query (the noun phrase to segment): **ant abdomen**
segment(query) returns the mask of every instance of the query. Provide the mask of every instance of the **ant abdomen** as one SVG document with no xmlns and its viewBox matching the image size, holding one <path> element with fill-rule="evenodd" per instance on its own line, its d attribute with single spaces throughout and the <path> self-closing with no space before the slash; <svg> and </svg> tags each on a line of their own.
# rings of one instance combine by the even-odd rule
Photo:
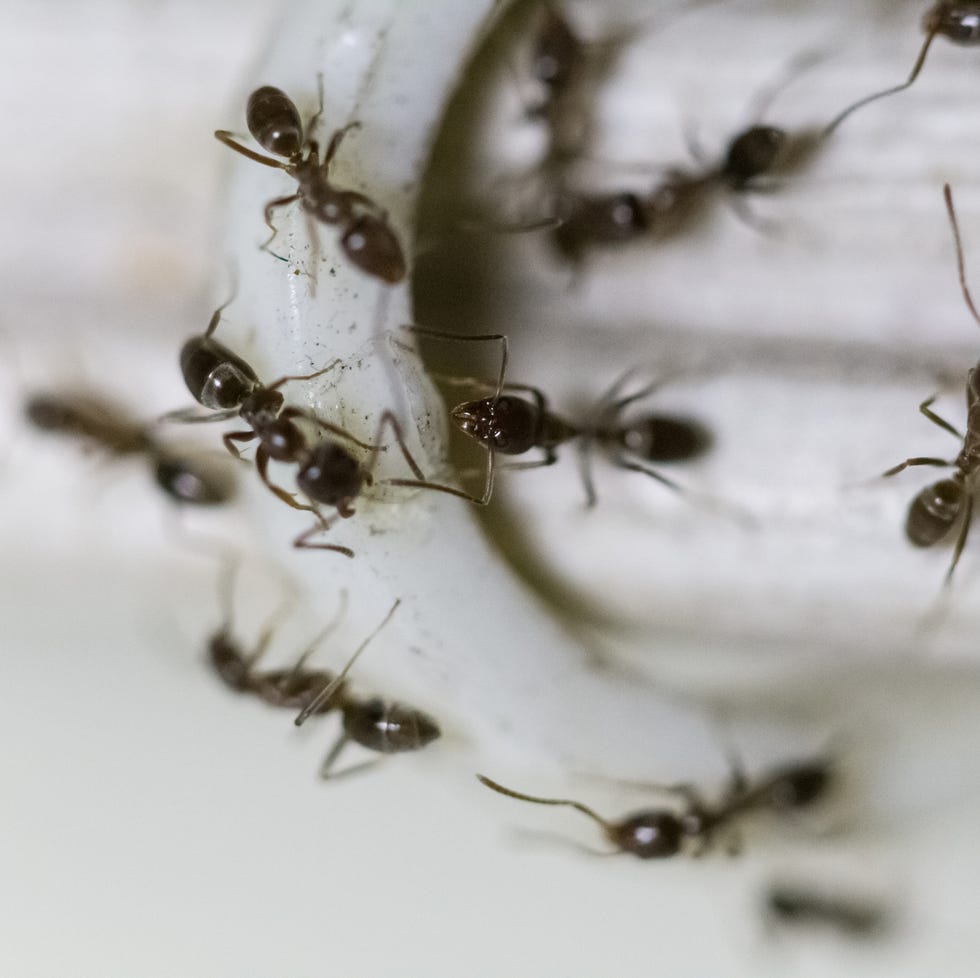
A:
<svg viewBox="0 0 980 978">
<path fill-rule="evenodd" d="M 640 812 L 621 821 L 606 825 L 605 832 L 610 841 L 622 851 L 630 853 L 642 859 L 668 858 L 678 854 L 686 834 L 683 823 L 677 815 L 664 811 Z"/>
<path fill-rule="evenodd" d="M 346 737 L 370 750 L 386 754 L 419 750 L 442 735 L 436 722 L 426 714 L 398 702 L 390 702 L 376 697 L 365 701 L 349 701 L 345 704 L 343 726 Z"/>
<path fill-rule="evenodd" d="M 924 488 L 913 500 L 909 507 L 906 524 L 906 536 L 913 545 L 924 548 L 932 546 L 944 538 L 956 522 L 963 508 L 964 489 L 960 482 L 955 479 L 944 479 Z"/>
<path fill-rule="evenodd" d="M 281 90 L 272 86 L 263 86 L 253 92 L 248 99 L 246 110 L 246 119 L 249 130 L 258 143 L 272 154 L 291 159 L 299 155 L 302 148 L 303 125 L 298 110 L 290 98 Z"/>
<path fill-rule="evenodd" d="M 340 240 L 343 250 L 353 264 L 363 271 L 391 284 L 401 281 L 407 273 L 406 261 L 399 241 L 384 219 L 370 214 L 364 214 L 356 219 L 345 232 Z"/>
<path fill-rule="evenodd" d="M 234 488 L 230 482 L 202 469 L 188 460 L 175 457 L 164 456 L 157 459 L 154 468 L 154 476 L 158 486 L 166 492 L 175 502 L 196 505 L 219 505 L 231 499 L 234 494 Z"/>
<path fill-rule="evenodd" d="M 713 437 L 710 431 L 698 422 L 680 417 L 660 415 L 642 419 L 627 425 L 617 434 L 617 442 L 631 455 L 653 462 L 671 462 L 692 460 L 708 452 L 713 444 Z"/>
<path fill-rule="evenodd" d="M 249 364 L 223 344 L 208 336 L 196 336 L 188 340 L 181 349 L 180 366 L 186 386 L 194 398 L 204 406 L 216 410 L 229 410 L 239 407 L 251 391 L 261 383 Z"/>
<path fill-rule="evenodd" d="M 974 2 L 955 3 L 939 2 L 923 16 L 922 27 L 926 33 L 939 34 L 956 43 L 965 44 L 972 44 L 980 42 L 980 3 Z"/>
<path fill-rule="evenodd" d="M 311 450 L 307 459 L 300 467 L 297 476 L 297 485 L 310 499 L 328 506 L 334 506 L 343 516 L 348 503 L 359 495 L 364 482 L 364 474 L 358 461 L 338 442 L 327 440 L 318 444 Z"/>
</svg>

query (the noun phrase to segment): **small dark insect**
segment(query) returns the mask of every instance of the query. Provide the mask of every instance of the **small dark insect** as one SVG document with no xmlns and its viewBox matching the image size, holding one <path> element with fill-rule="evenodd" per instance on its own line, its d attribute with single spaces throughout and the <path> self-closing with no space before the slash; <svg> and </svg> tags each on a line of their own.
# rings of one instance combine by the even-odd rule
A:
<svg viewBox="0 0 980 978">
<path fill-rule="evenodd" d="M 342 712 L 342 732 L 322 764 L 320 774 L 324 779 L 335 778 L 363 769 L 374 762 L 357 765 L 338 774 L 332 772 L 333 766 L 346 745 L 352 741 L 376 753 L 389 754 L 419 750 L 440 736 L 441 732 L 436 722 L 426 714 L 404 704 L 375 697 L 364 700 L 347 695 L 345 683 L 346 676 L 365 648 L 391 619 L 400 603 L 397 599 L 384 619 L 354 652 L 341 672 L 322 687 L 305 705 L 294 721 L 300 727 L 310 716 L 323 714 L 336 706 Z"/>
<path fill-rule="evenodd" d="M 156 483 L 171 499 L 180 504 L 215 505 L 229 501 L 234 495 L 234 484 L 229 478 L 170 448 L 161 445 L 151 433 L 151 426 L 131 419 L 123 408 L 101 397 L 89 394 L 72 395 L 38 393 L 29 397 L 25 405 L 25 416 L 32 425 L 42 430 L 73 436 L 103 449 L 115 457 L 142 456 L 150 463 Z"/>
<path fill-rule="evenodd" d="M 951 461 L 934 457 L 912 457 L 886 471 L 884 477 L 894 476 L 908 467 L 922 465 L 955 468 L 953 476 L 934 483 L 922 490 L 913 500 L 908 511 L 905 531 L 908 540 L 917 547 L 930 547 L 944 539 L 958 522 L 960 526 L 945 581 L 948 586 L 963 551 L 971 526 L 975 477 L 980 467 L 980 362 L 967 375 L 966 397 L 967 403 L 967 426 L 965 435 L 931 410 L 935 395 L 925 400 L 918 409 L 925 417 L 963 442 L 963 447 L 955 459 Z M 944 187 L 944 197 L 954 237 L 960 286 L 967 307 L 979 325 L 980 318 L 966 283 L 963 250 L 950 187 L 948 183 Z"/>
<path fill-rule="evenodd" d="M 935 37 L 942 36 L 955 43 L 966 46 L 980 45 L 980 2 L 967 0 L 937 0 L 923 16 L 922 28 L 926 36 L 909 76 L 905 82 L 862 98 L 845 109 L 826 127 L 825 134 L 829 135 L 857 110 L 871 103 L 905 90 L 912 86 L 924 66 L 928 52 Z"/>
<path fill-rule="evenodd" d="M 326 685 L 334 680 L 334 674 L 326 671 L 305 669 L 305 663 L 316 648 L 338 625 L 340 614 L 315 637 L 301 654 L 292 668 L 261 671 L 257 668 L 287 607 L 286 603 L 275 613 L 261 631 L 254 645 L 246 653 L 232 635 L 232 593 L 234 577 L 238 567 L 238 561 L 230 564 L 223 577 L 222 587 L 223 623 L 208 640 L 208 660 L 213 670 L 227 687 L 237 692 L 253 694 L 271 705 L 291 709 L 301 709 Z"/>
<path fill-rule="evenodd" d="M 237 458 L 242 457 L 235 444 L 258 440 L 259 445 L 255 455 L 256 468 L 262 481 L 271 492 L 292 508 L 310 510 L 308 506 L 296 502 L 293 495 L 271 481 L 268 474 L 268 461 L 296 462 L 307 458 L 309 452 L 306 435 L 296 422 L 300 419 L 368 448 L 365 443 L 359 442 L 342 429 L 298 408 L 286 406 L 280 388 L 288 382 L 314 379 L 333 369 L 340 362 L 335 360 L 326 367 L 307 375 L 287 375 L 266 386 L 247 362 L 213 337 L 226 304 L 215 310 L 205 332 L 186 341 L 180 352 L 180 366 L 186 386 L 197 402 L 214 412 L 203 417 L 192 411 L 179 410 L 166 415 L 165 419 L 194 423 L 222 421 L 238 416 L 249 426 L 249 430 L 225 433 L 223 442 L 228 451 Z"/>
<path fill-rule="evenodd" d="M 420 335 L 454 341 L 501 342 L 503 354 L 497 383 L 491 396 L 456 404 L 450 415 L 459 430 L 484 448 L 488 457 L 483 495 L 469 499 L 484 505 L 492 496 L 497 454 L 522 455 L 537 448 L 543 455 L 539 460 L 502 466 L 511 469 L 526 469 L 549 466 L 557 462 L 559 446 L 577 439 L 582 479 L 589 508 L 597 502 L 591 471 L 592 450 L 599 447 L 616 467 L 644 473 L 677 492 L 683 488 L 647 464 L 690 460 L 706 452 L 713 442 L 710 432 L 696 420 L 674 416 L 650 414 L 624 422 L 622 414 L 631 404 L 653 393 L 659 385 L 653 384 L 625 397 L 619 395 L 629 373 L 618 379 L 594 408 L 592 420 L 573 423 L 550 412 L 544 392 L 534 387 L 503 382 L 507 360 L 505 336 L 498 334 L 462 336 L 411 326 Z M 443 378 L 447 383 L 481 387 L 481 383 L 468 378 Z M 511 390 L 521 392 L 525 397 L 502 392 Z"/>
<path fill-rule="evenodd" d="M 765 894 L 764 908 L 767 919 L 774 924 L 799 926 L 827 924 L 850 937 L 863 938 L 879 936 L 889 928 L 889 914 L 883 906 L 852 897 L 822 893 L 806 886 L 782 883 L 774 883 Z"/>
<path fill-rule="evenodd" d="M 361 270 L 392 285 L 406 276 L 406 262 L 400 243 L 388 223 L 387 213 L 370 198 L 356 191 L 336 189 L 329 180 L 329 168 L 346 134 L 360 123 L 352 123 L 333 133 L 321 162 L 318 142 L 309 136 L 323 111 L 322 76 L 319 80 L 319 108 L 305 132 L 297 107 L 284 92 L 272 86 L 261 86 L 250 95 L 246 109 L 246 121 L 253 138 L 267 151 L 286 162 L 255 152 L 238 143 L 231 131 L 217 130 L 214 135 L 217 139 L 244 156 L 261 164 L 282 170 L 298 182 L 298 192 L 269 201 L 265 208 L 265 222 L 273 234 L 263 246 L 266 250 L 278 231 L 271 219 L 274 211 L 298 200 L 305 211 L 319 222 L 341 227 L 340 245 L 348 259 Z"/>
<path fill-rule="evenodd" d="M 629 853 L 643 859 L 668 858 L 684 853 L 688 843 L 693 843 L 692 855 L 700 856 L 710 848 L 720 830 L 729 829 L 740 816 L 753 811 L 765 811 L 775 814 L 789 814 L 819 802 L 825 797 L 832 782 L 829 764 L 822 760 L 813 760 L 774 769 L 754 784 L 749 784 L 742 773 L 736 770 L 724 795 L 716 806 L 708 803 L 695 788 L 687 785 L 672 786 L 666 789 L 678 795 L 683 805 L 676 809 L 663 808 L 642 810 L 615 821 L 607 820 L 583 803 L 574 800 L 544 798 L 516 792 L 482 775 L 477 775 L 478 780 L 487 787 L 504 795 L 536 804 L 571 807 L 585 814 L 599 825 L 607 839 L 618 852 Z"/>
</svg>

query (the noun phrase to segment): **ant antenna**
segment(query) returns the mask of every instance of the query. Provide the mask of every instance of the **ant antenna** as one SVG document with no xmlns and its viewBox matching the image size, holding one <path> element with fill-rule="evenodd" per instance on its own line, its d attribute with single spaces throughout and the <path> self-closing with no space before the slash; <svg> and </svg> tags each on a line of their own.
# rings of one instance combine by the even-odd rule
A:
<svg viewBox="0 0 980 978">
<path fill-rule="evenodd" d="M 343 669 L 311 702 L 307 704 L 294 721 L 296 726 L 300 726 L 325 703 L 326 703 L 341 685 L 352 667 L 365 649 L 390 621 L 402 601 L 398 597 L 383 620 L 362 642 L 352 655 Z"/>
<path fill-rule="evenodd" d="M 946 183 L 943 190 L 945 202 L 953 233 L 956 251 L 959 281 L 964 299 L 975 321 L 980 325 L 980 316 L 972 298 L 965 276 L 965 265 L 961 237 L 955 212 L 950 183 Z"/>
<path fill-rule="evenodd" d="M 788 62 L 777 77 L 756 93 L 749 105 L 746 116 L 749 125 L 758 123 L 768 111 L 777 97 L 794 81 L 803 73 L 819 64 L 826 56 L 824 51 L 813 48 L 799 53 Z"/>
<path fill-rule="evenodd" d="M 580 802 L 567 799 L 551 799 L 528 795 L 509 789 L 481 774 L 476 774 L 477 779 L 486 787 L 503 795 L 528 802 L 544 805 L 570 807 L 579 811 L 591 818 L 607 832 L 611 830 L 612 826 L 592 809 Z"/>
<path fill-rule="evenodd" d="M 234 301 L 237 296 L 239 284 L 238 280 L 237 267 L 234 261 L 229 260 L 228 272 L 230 283 L 230 294 L 226 301 L 214 310 L 210 321 L 204 335 L 206 338 L 211 336 L 215 331 L 220 321 L 222 312 Z"/>
<path fill-rule="evenodd" d="M 902 91 L 910 87 L 916 80 L 924 64 L 929 50 L 933 41 L 939 32 L 938 27 L 929 31 L 921 48 L 917 59 L 907 80 L 903 83 L 865 97 L 852 104 L 831 121 L 823 131 L 822 138 L 827 138 L 852 114 L 861 108 L 871 103 Z"/>
</svg>

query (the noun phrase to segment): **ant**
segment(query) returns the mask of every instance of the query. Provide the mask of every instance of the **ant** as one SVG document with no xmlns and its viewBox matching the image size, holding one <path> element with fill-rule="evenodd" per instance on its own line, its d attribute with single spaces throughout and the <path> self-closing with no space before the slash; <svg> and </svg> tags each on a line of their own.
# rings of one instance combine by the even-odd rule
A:
<svg viewBox="0 0 980 978">
<path fill-rule="evenodd" d="M 208 640 L 208 660 L 213 670 L 228 688 L 236 692 L 253 694 L 271 705 L 292 709 L 302 708 L 324 685 L 334 681 L 333 673 L 319 670 L 313 671 L 304 669 L 305 662 L 315 649 L 337 625 L 346 603 L 346 592 L 344 592 L 342 609 L 335 620 L 329 624 L 311 641 L 292 668 L 262 671 L 257 670 L 258 663 L 265 653 L 285 608 L 278 610 L 262 630 L 254 646 L 246 653 L 232 636 L 232 599 L 233 581 L 239 565 L 235 561 L 227 570 L 222 586 L 223 622 Z"/>
<path fill-rule="evenodd" d="M 307 460 L 309 452 L 306 436 L 297 423 L 297 419 L 302 419 L 366 448 L 373 447 L 354 438 L 342 428 L 325 421 L 300 408 L 285 406 L 284 397 L 279 388 L 290 381 L 315 379 L 333 369 L 341 361 L 335 360 L 322 369 L 306 375 L 286 375 L 265 386 L 247 362 L 213 337 L 227 302 L 215 310 L 205 332 L 186 341 L 180 352 L 180 367 L 186 386 L 196 401 L 214 412 L 203 417 L 190 411 L 179 410 L 166 415 L 165 419 L 196 423 L 222 421 L 238 416 L 249 425 L 250 430 L 225 433 L 222 439 L 227 450 L 238 459 L 242 457 L 235 444 L 259 440 L 255 456 L 256 468 L 265 486 L 291 508 L 307 510 L 312 508 L 295 501 L 294 496 L 273 483 L 268 476 L 268 461 L 294 462 Z"/>
<path fill-rule="evenodd" d="M 526 469 L 549 466 L 557 462 L 559 445 L 578 439 L 581 472 L 588 508 L 595 506 L 597 499 L 591 475 L 591 451 L 597 444 L 617 467 L 644 473 L 677 492 L 684 491 L 681 486 L 649 466 L 648 462 L 670 462 L 692 459 L 706 452 L 712 443 L 711 433 L 696 421 L 674 416 L 650 414 L 628 422 L 621 421 L 622 412 L 632 403 L 651 394 L 658 385 L 653 384 L 625 397 L 619 396 L 629 373 L 618 379 L 597 404 L 595 421 L 589 424 L 573 423 L 551 413 L 546 397 L 538 387 L 503 382 L 508 354 L 504 335 L 460 336 L 419 327 L 410 327 L 419 334 L 446 340 L 501 342 L 503 354 L 497 384 L 492 396 L 459 403 L 451 409 L 451 418 L 460 431 L 481 445 L 488 455 L 483 495 L 469 499 L 485 505 L 492 495 L 496 454 L 522 455 L 536 448 L 543 453 L 538 461 L 510 464 L 507 468 Z M 490 386 L 469 378 L 442 378 L 448 383 L 470 386 Z M 506 394 L 505 390 L 521 391 L 531 398 Z"/>
<path fill-rule="evenodd" d="M 278 232 L 271 219 L 274 211 L 298 200 L 307 213 L 324 224 L 341 226 L 340 245 L 348 259 L 361 270 L 391 285 L 402 281 L 406 274 L 406 262 L 400 243 L 388 223 L 386 214 L 372 199 L 357 191 L 336 189 L 329 181 L 329 168 L 347 133 L 361 124 L 355 121 L 334 132 L 321 161 L 318 142 L 308 135 L 316 126 L 324 107 L 322 77 L 318 75 L 319 107 L 305 132 L 297 106 L 282 90 L 271 86 L 260 87 L 250 94 L 246 109 L 247 126 L 254 139 L 273 156 L 282 157 L 285 162 L 256 152 L 240 144 L 230 131 L 218 130 L 214 134 L 217 139 L 237 152 L 261 164 L 282 170 L 297 181 L 298 188 L 295 193 L 267 202 L 264 213 L 265 222 L 273 234 L 262 246 L 265 251 Z"/>
<path fill-rule="evenodd" d="M 765 914 L 772 923 L 796 925 L 811 923 L 832 925 L 842 932 L 853 937 L 869 937 L 882 933 L 888 926 L 888 914 L 882 907 L 856 899 L 819 893 L 807 887 L 778 883 L 772 885 L 765 895 Z"/>
<path fill-rule="evenodd" d="M 689 224 L 694 216 L 706 203 L 712 190 L 724 190 L 730 204 L 747 224 L 758 224 L 739 199 L 742 195 L 767 189 L 761 178 L 771 175 L 777 166 L 784 170 L 802 166 L 818 145 L 810 133 L 802 133 L 792 136 L 783 128 L 756 122 L 737 132 L 729 141 L 723 156 L 717 163 L 710 163 L 692 137 L 688 137 L 690 151 L 699 165 L 697 170 L 670 168 L 663 180 L 646 193 L 621 192 L 590 194 L 564 190 L 557 193 L 557 212 L 552 225 L 552 243 L 564 258 L 578 262 L 589 246 L 627 243 L 648 235 L 662 238 Z M 798 75 L 821 60 L 817 53 L 808 51 L 794 59 L 777 80 L 755 97 L 749 116 L 760 120 L 781 90 Z"/>
<path fill-rule="evenodd" d="M 617 852 L 629 853 L 642 859 L 669 858 L 682 853 L 689 841 L 695 843 L 694 856 L 700 856 L 711 846 L 718 831 L 727 827 L 737 818 L 753 810 L 763 810 L 778 814 L 795 812 L 823 799 L 832 783 L 828 762 L 819 759 L 776 768 L 753 786 L 738 769 L 733 772 L 729 787 L 717 805 L 711 805 L 690 785 L 671 786 L 667 789 L 679 795 L 684 803 L 681 810 L 645 809 L 614 821 L 607 820 L 583 803 L 574 800 L 545 798 L 520 793 L 478 774 L 477 778 L 485 786 L 501 794 L 535 804 L 572 807 L 586 815 L 598 824 Z"/>
<path fill-rule="evenodd" d="M 937 0 L 923 16 L 922 27 L 926 36 L 909 76 L 905 82 L 862 98 L 842 111 L 825 129 L 825 136 L 834 131 L 852 114 L 866 105 L 905 90 L 913 85 L 921 71 L 932 43 L 936 37 L 943 36 L 955 43 L 962 45 L 980 45 L 980 3 L 975 0 Z"/>
<path fill-rule="evenodd" d="M 310 716 L 326 713 L 336 706 L 342 713 L 342 732 L 321 765 L 320 774 L 324 780 L 352 773 L 374 763 L 361 764 L 337 774 L 331 774 L 333 766 L 346 745 L 352 741 L 376 753 L 389 754 L 419 750 L 441 736 L 439 725 L 428 715 L 405 704 L 376 697 L 361 700 L 346 693 L 346 676 L 366 647 L 388 623 L 401 603 L 399 598 L 394 603 L 384 619 L 354 652 L 343 669 L 306 702 L 294 722 L 301 727 Z"/>
<path fill-rule="evenodd" d="M 882 477 L 891 477 L 911 466 L 923 465 L 956 468 L 953 477 L 938 481 L 922 490 L 913 500 L 908 511 L 905 530 L 908 540 L 917 547 L 930 547 L 942 540 L 959 520 L 960 528 L 944 583 L 948 586 L 963 551 L 971 525 L 973 505 L 973 479 L 980 467 L 980 363 L 968 372 L 966 392 L 967 404 L 967 427 L 965 435 L 930 409 L 937 395 L 927 398 L 919 407 L 920 412 L 932 422 L 963 441 L 963 447 L 953 461 L 932 457 L 912 457 L 886 471 Z M 980 318 L 966 282 L 963 249 L 954 207 L 951 188 L 948 183 L 944 185 L 944 198 L 954 237 L 960 286 L 966 304 L 974 319 L 980 324 Z"/>
<path fill-rule="evenodd" d="M 142 455 L 150 462 L 157 484 L 171 499 L 180 504 L 202 505 L 207 506 L 225 503 L 234 496 L 234 486 L 229 480 L 160 445 L 150 432 L 150 426 L 128 418 L 124 410 L 108 400 L 92 395 L 66 395 L 50 393 L 37 393 L 28 398 L 24 410 L 26 419 L 37 429 L 73 436 L 100 446 L 116 457 Z"/>
</svg>

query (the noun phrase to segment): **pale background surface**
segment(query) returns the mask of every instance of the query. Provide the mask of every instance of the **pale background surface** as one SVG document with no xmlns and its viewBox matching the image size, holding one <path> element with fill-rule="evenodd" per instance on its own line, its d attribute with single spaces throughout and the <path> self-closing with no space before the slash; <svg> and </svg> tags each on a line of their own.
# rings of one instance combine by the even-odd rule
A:
<svg viewBox="0 0 980 978">
<path fill-rule="evenodd" d="M 508 826 L 546 830 L 592 844 L 591 827 L 573 816 L 493 798 L 469 778 L 476 763 L 456 742 L 329 790 L 311 776 L 333 730 L 295 737 L 280 716 L 232 699 L 203 670 L 200 641 L 216 619 L 213 564 L 176 546 L 161 503 L 137 466 L 104 467 L 54 440 L 35 441 L 15 421 L 24 384 L 51 377 L 104 382 L 149 415 L 186 402 L 173 362 L 180 339 L 201 327 L 225 287 L 217 228 L 225 151 L 209 137 L 248 88 L 248 71 L 276 19 L 271 3 L 7 4 L 0 60 L 8 141 L 3 159 L 2 321 L 5 342 L 2 609 L 0 958 L 4 974 L 30 975 L 509 974 L 738 974 L 969 975 L 975 972 L 976 789 L 975 558 L 970 552 L 943 627 L 916 636 L 949 554 L 911 552 L 897 532 L 909 497 L 927 478 L 841 493 L 908 454 L 949 453 L 952 441 L 918 417 L 914 406 L 948 376 L 944 412 L 961 424 L 961 378 L 977 353 L 976 332 L 959 301 L 939 189 L 944 178 L 955 182 L 970 264 L 980 269 L 980 196 L 976 179 L 975 53 L 938 42 L 918 89 L 857 119 L 804 183 L 756 206 L 769 217 L 813 233 L 791 248 L 755 235 L 724 212 L 694 243 L 605 259 L 572 301 L 553 280 L 544 291 L 562 321 L 617 326 L 602 334 L 570 327 L 556 346 L 542 330 L 515 335 L 515 361 L 561 403 L 595 393 L 635 356 L 637 334 L 698 360 L 711 330 L 735 369 L 679 388 L 671 407 L 697 406 L 723 427 L 720 448 L 697 472 L 698 484 L 773 516 L 761 543 L 717 527 L 654 486 L 599 469 L 603 521 L 582 522 L 571 465 L 507 481 L 507 499 L 574 584 L 602 557 L 615 617 L 636 627 L 602 639 L 648 671 L 637 650 L 653 647 L 672 681 L 707 687 L 738 715 L 781 679 L 780 703 L 822 735 L 865 733 L 858 769 L 869 776 L 842 815 L 851 833 L 821 841 L 811 825 L 750 839 L 743 859 L 657 865 L 590 859 L 552 842 L 514 836 Z M 684 160 L 679 118 L 694 116 L 709 147 L 721 143 L 753 94 L 800 48 L 824 42 L 841 53 L 795 85 L 776 103 L 788 124 L 820 122 L 848 100 L 904 74 L 918 44 L 916 4 L 791 5 L 735 1 L 645 41 L 626 58 L 604 105 L 617 158 L 630 159 L 656 141 L 658 160 Z M 894 894 L 904 925 L 892 942 L 859 950 L 827 937 L 768 941 L 754 905 L 772 864 Z M 532 242 L 506 242 L 523 283 L 507 319 L 544 321 L 540 276 L 523 273 Z M 642 804 L 642 797 L 578 779 L 574 790 L 611 813 Z M 284 659 L 334 607 L 305 610 L 280 639 Z M 256 521 L 255 500 L 240 513 L 193 525 L 242 534 Z M 640 588 L 628 571 L 640 525 L 650 537 Z M 521 788 L 559 791 L 560 783 L 517 776 Z M 799 442 L 785 447 L 786 417 L 800 417 Z M 593 382 L 574 369 L 585 359 L 605 372 Z M 685 57 L 684 37 L 701 43 L 699 58 Z"/>
</svg>

